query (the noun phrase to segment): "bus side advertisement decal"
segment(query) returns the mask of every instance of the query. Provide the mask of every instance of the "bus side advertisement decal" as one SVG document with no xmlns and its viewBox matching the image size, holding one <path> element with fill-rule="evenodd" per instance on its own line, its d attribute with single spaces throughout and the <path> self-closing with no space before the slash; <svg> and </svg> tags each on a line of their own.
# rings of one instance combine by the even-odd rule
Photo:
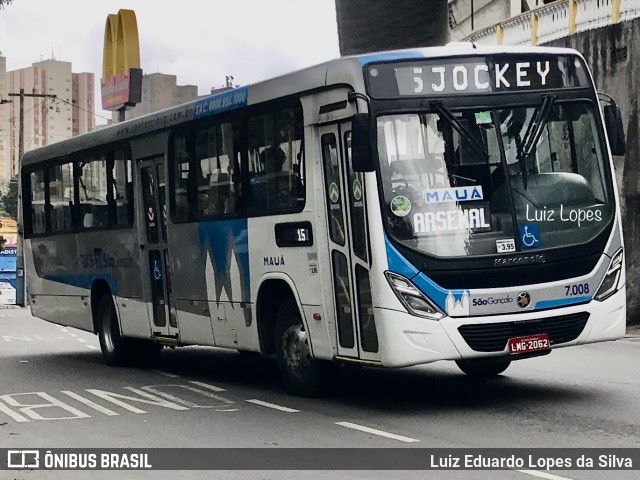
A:
<svg viewBox="0 0 640 480">
<path fill-rule="evenodd" d="M 247 87 L 241 87 L 210 97 L 202 99 L 196 103 L 194 115 L 195 118 L 200 118 L 227 111 L 246 106 L 247 105 L 248 89 Z"/>
<path fill-rule="evenodd" d="M 215 291 L 215 301 L 220 304 L 223 288 L 230 301 L 234 302 L 238 301 L 247 303 L 251 301 L 249 265 L 249 256 L 247 218 L 221 221 L 199 223 L 199 239 L 203 260 L 206 260 L 206 254 L 210 256 L 213 267 L 214 279 L 207 278 L 207 283 L 213 280 L 215 289 L 207 288 L 208 291 Z M 237 290 L 234 294 L 232 286 L 238 282 L 232 278 L 232 262 L 236 262 L 239 273 L 240 299 Z M 252 322 L 250 309 L 244 309 L 245 320 L 246 326 L 250 326 Z"/>
</svg>

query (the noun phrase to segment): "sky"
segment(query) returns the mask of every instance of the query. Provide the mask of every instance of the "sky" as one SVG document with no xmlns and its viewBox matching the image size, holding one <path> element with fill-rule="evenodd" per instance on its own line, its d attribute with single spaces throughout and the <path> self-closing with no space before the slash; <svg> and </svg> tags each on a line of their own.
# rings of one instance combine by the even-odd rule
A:
<svg viewBox="0 0 640 480">
<path fill-rule="evenodd" d="M 102 66 L 104 32 L 107 15 L 117 13 L 119 9 L 130 9 L 136 12 L 140 41 L 141 65 L 144 73 L 175 74 L 179 85 L 197 85 L 200 95 L 208 94 L 211 88 L 224 85 L 226 75 L 234 76 L 234 84 L 245 85 L 319 63 L 339 56 L 337 29 L 334 0 L 90 0 L 15 0 L 0 12 L 0 54 L 6 58 L 8 71 L 27 67 L 35 62 L 52 58 L 72 63 L 73 73 L 94 72 L 96 86 L 97 124 L 105 123 L 111 112 L 102 111 L 99 88 Z"/>
</svg>

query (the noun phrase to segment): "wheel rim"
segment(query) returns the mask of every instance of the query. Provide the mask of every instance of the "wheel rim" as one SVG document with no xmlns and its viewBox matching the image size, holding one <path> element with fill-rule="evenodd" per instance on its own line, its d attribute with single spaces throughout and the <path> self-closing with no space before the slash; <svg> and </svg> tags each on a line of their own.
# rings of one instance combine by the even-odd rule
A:
<svg viewBox="0 0 640 480">
<path fill-rule="evenodd" d="M 311 356 L 306 332 L 301 324 L 297 324 L 289 327 L 285 332 L 282 339 L 282 349 L 284 362 L 289 370 L 298 377 L 302 377 L 309 368 L 311 364 Z"/>
</svg>

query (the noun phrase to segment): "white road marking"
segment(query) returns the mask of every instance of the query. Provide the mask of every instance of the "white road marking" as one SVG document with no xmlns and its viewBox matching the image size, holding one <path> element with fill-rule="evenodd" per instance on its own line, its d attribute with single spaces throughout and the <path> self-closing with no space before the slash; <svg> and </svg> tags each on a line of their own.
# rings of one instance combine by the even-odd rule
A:
<svg viewBox="0 0 640 480">
<path fill-rule="evenodd" d="M 174 387 L 182 388 L 189 391 L 194 392 L 207 397 L 212 398 L 226 404 L 233 404 L 234 402 L 230 400 L 215 394 L 202 390 L 196 388 L 188 385 L 164 385 L 169 387 L 173 386 Z M 146 390 L 158 395 L 163 396 L 160 392 L 156 391 L 154 387 L 163 385 L 152 386 L 142 387 L 143 390 Z M 198 405 L 188 402 L 180 400 L 179 404 L 181 402 L 185 404 L 190 403 L 192 407 L 198 407 Z"/>
<path fill-rule="evenodd" d="M 159 391 L 152 386 L 143 387 L 141 388 L 163 398 L 190 408 L 213 408 L 220 407 L 220 405 L 199 405 L 195 403 L 181 399 L 173 395 Z M 223 398 L 209 392 L 201 391 L 189 386 L 173 385 L 175 387 L 182 387 L 194 391 L 210 398 L 214 398 L 216 400 L 225 404 L 230 404 L 234 403 L 233 401 Z M 171 384 L 166 386 L 171 387 Z"/>
<path fill-rule="evenodd" d="M 68 334 L 72 337 L 78 337 L 78 335 L 74 333 L 70 333 Z"/>
<path fill-rule="evenodd" d="M 89 415 L 57 399 L 45 392 L 26 392 L 24 393 L 0 395 L 0 398 L 11 407 L 15 407 L 23 414 L 34 420 L 62 420 L 82 418 L 91 418 Z M 72 416 L 52 417 L 48 416 L 46 417 L 41 415 L 38 410 L 50 411 L 51 408 L 60 409 L 72 414 Z M 14 397 L 25 397 L 28 399 L 35 396 L 46 401 L 46 403 L 24 403 Z"/>
<path fill-rule="evenodd" d="M 98 348 L 98 347 L 94 345 L 87 345 L 86 344 L 87 348 L 95 350 L 99 349 Z"/>
<path fill-rule="evenodd" d="M 86 391 L 112 404 L 134 413 L 145 414 L 148 412 L 131 404 L 140 403 L 182 411 L 186 411 L 196 408 L 211 408 L 215 411 L 226 412 L 234 412 L 240 410 L 234 406 L 234 402 L 208 390 L 185 384 L 155 385 L 139 388 L 127 387 L 122 387 L 138 397 L 118 393 L 94 389 L 87 389 Z M 79 418 L 91 418 L 91 415 L 81 411 L 70 405 L 44 392 L 29 392 L 0 395 L 0 421 L 3 414 L 17 422 L 64 420 Z M 64 390 L 59 392 L 94 410 L 107 416 L 118 416 L 122 414 L 105 407 L 80 394 Z M 162 389 L 167 387 L 183 389 L 214 400 L 210 405 L 200 405 L 192 401 L 184 400 L 169 393 L 165 393 Z M 43 416 L 39 412 L 51 412 L 60 409 L 72 414 L 63 416 Z"/>
<path fill-rule="evenodd" d="M 0 412 L 4 413 L 15 420 L 17 422 L 28 422 L 29 420 L 25 417 L 15 412 L 9 408 L 1 402 L 0 403 Z"/>
<path fill-rule="evenodd" d="M 533 470 L 515 470 L 521 473 L 549 480 L 573 480 L 568 477 L 559 476 L 551 473 Z"/>
<path fill-rule="evenodd" d="M 209 389 L 216 392 L 224 392 L 227 390 L 226 389 L 208 384 L 203 382 L 195 381 L 190 381 L 190 383 Z"/>
<path fill-rule="evenodd" d="M 179 378 L 179 375 L 173 374 L 159 370 L 150 370 L 153 372 L 162 375 L 172 378 Z"/>
<path fill-rule="evenodd" d="M 87 343 L 87 340 L 82 338 L 77 338 L 76 340 L 82 343 Z"/>
<path fill-rule="evenodd" d="M 250 399 L 245 401 L 247 401 L 247 402 L 259 405 L 281 411 L 289 413 L 295 413 L 300 411 L 298 410 L 266 402 L 256 399 Z"/>
<path fill-rule="evenodd" d="M 5 335 L 4 337 L 3 335 L 3 340 L 7 342 L 19 340 L 22 341 L 30 342 L 32 341 L 31 337 L 30 337 L 26 335 Z"/>
<path fill-rule="evenodd" d="M 70 391 L 61 391 L 61 392 L 82 403 L 106 415 L 111 416 L 115 416 L 119 415 L 119 414 L 98 404 L 75 393 Z"/>
<path fill-rule="evenodd" d="M 413 443 L 418 442 L 420 440 L 395 434 L 375 429 L 369 427 L 363 426 L 349 422 L 336 422 L 336 424 L 344 427 L 349 428 L 356 430 L 397 440 L 402 442 L 409 443 Z"/>
<path fill-rule="evenodd" d="M 142 414 L 146 414 L 147 412 L 134 406 L 128 404 L 118 399 L 123 399 L 129 401 L 152 405 L 159 406 L 181 411 L 189 410 L 189 408 L 168 401 L 157 396 L 152 395 L 144 391 L 130 387 L 124 387 L 124 388 L 145 398 L 138 398 L 127 396 L 113 392 L 104 391 L 96 389 L 87 389 L 88 392 L 134 413 Z"/>
<path fill-rule="evenodd" d="M 61 330 L 62 332 L 69 333 L 69 329 L 62 327 Z"/>
</svg>

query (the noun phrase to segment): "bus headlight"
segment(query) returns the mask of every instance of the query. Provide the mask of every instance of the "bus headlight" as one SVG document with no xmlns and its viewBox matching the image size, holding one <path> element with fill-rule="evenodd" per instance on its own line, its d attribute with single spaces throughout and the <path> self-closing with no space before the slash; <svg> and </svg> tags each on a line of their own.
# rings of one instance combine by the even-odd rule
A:
<svg viewBox="0 0 640 480">
<path fill-rule="evenodd" d="M 411 314 L 435 320 L 442 318 L 443 314 L 437 306 L 431 301 L 408 279 L 400 275 L 387 271 L 385 275 L 392 289 L 400 301 Z"/>
<path fill-rule="evenodd" d="M 595 300 L 602 301 L 615 293 L 618 289 L 618 288 L 622 274 L 623 258 L 623 250 L 621 247 L 613 256 L 608 269 L 594 297 Z"/>
</svg>

